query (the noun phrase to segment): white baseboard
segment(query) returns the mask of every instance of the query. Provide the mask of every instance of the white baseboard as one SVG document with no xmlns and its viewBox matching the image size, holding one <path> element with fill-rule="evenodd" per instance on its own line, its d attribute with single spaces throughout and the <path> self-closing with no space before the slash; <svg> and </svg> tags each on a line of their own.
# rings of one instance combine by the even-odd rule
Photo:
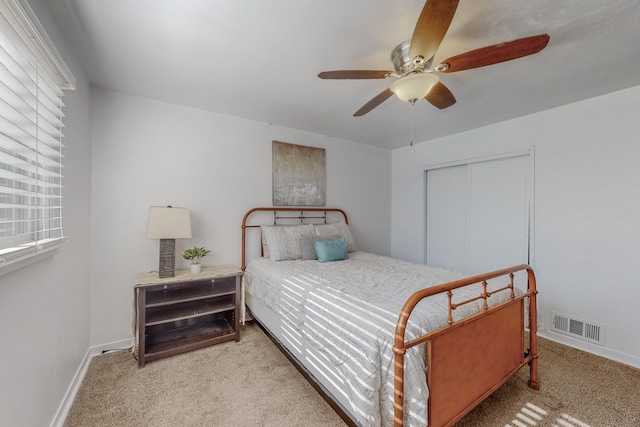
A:
<svg viewBox="0 0 640 427">
<path fill-rule="evenodd" d="M 49 427 L 62 427 L 84 378 L 93 357 L 101 354 L 106 351 L 130 348 L 132 344 L 132 339 L 128 339 L 92 347 L 90 347 L 87 351 L 77 370 L 65 395 Z"/>
<path fill-rule="evenodd" d="M 130 349 L 133 343 L 133 337 L 128 339 L 122 340 L 106 344 L 99 345 L 97 346 L 91 347 L 92 354 L 95 355 L 103 354 L 105 352 L 115 351 L 119 350 Z"/>
<path fill-rule="evenodd" d="M 640 358 L 635 356 L 613 350 L 597 345 L 593 344 L 568 336 L 548 330 L 538 331 L 538 336 L 558 343 L 606 358 L 618 362 L 640 369 Z"/>
</svg>

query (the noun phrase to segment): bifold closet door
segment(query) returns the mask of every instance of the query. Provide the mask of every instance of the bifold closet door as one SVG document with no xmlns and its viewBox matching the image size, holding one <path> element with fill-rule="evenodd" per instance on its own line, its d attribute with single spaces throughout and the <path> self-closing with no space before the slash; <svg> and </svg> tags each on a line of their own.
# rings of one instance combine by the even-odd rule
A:
<svg viewBox="0 0 640 427">
<path fill-rule="evenodd" d="M 427 264 L 448 268 L 473 274 L 529 262 L 529 214 L 530 210 L 529 165 L 529 155 L 518 156 L 479 161 L 459 165 L 427 169 Z"/>
</svg>

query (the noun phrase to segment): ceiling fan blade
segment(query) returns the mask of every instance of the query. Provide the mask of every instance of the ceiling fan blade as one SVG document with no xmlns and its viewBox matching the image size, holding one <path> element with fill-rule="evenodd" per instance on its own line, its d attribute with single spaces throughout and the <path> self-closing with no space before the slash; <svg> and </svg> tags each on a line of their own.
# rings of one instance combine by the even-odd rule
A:
<svg viewBox="0 0 640 427">
<path fill-rule="evenodd" d="M 436 107 L 440 109 L 444 109 L 449 107 L 456 103 L 456 99 L 448 88 L 440 82 L 438 82 L 425 97 L 426 100 Z"/>
<path fill-rule="evenodd" d="M 357 111 L 353 115 L 357 117 L 365 115 L 383 102 L 394 94 L 388 87 L 387 89 L 377 95 L 368 102 Z"/>
<path fill-rule="evenodd" d="M 428 60 L 435 54 L 450 25 L 460 0 L 427 0 L 418 20 L 411 39 L 409 51 L 409 56 L 412 59 L 419 55 Z"/>
<path fill-rule="evenodd" d="M 518 58 L 537 53 L 547 46 L 550 37 L 547 33 L 535 36 L 527 37 L 495 45 L 477 49 L 449 58 L 441 63 L 448 64 L 448 69 L 443 72 L 454 72 L 481 67 Z"/>
<path fill-rule="evenodd" d="M 381 79 L 386 77 L 388 73 L 391 73 L 391 71 L 379 70 L 336 70 L 334 71 L 327 71 L 319 73 L 318 77 L 322 79 Z"/>
</svg>

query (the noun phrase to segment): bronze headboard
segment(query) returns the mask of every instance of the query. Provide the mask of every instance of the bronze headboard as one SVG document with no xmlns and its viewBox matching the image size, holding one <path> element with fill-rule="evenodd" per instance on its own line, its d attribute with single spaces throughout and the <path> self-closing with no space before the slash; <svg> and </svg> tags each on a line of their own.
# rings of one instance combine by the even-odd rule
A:
<svg viewBox="0 0 640 427">
<path fill-rule="evenodd" d="M 347 224 L 348 220 L 347 214 L 341 209 L 337 208 L 313 207 L 256 207 L 246 212 L 242 221 L 242 272 L 246 267 L 246 233 L 247 229 L 255 228 L 259 229 L 261 225 L 271 225 L 299 223 L 303 224 L 310 223 L 321 223 L 328 224 L 328 213 L 336 213 L 343 218 Z M 262 222 L 257 224 L 250 224 L 250 217 L 257 212 L 270 212 L 274 215 L 269 218 L 268 224 L 263 216 Z"/>
</svg>

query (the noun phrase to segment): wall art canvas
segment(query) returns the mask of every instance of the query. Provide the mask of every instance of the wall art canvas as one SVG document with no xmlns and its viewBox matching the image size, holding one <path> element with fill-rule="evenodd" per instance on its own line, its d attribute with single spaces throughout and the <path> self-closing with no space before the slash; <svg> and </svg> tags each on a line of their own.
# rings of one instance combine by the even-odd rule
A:
<svg viewBox="0 0 640 427">
<path fill-rule="evenodd" d="M 325 164 L 325 149 L 292 144 L 276 141 L 272 141 L 273 192 L 273 206 L 324 206 L 326 189 Z"/>
</svg>

